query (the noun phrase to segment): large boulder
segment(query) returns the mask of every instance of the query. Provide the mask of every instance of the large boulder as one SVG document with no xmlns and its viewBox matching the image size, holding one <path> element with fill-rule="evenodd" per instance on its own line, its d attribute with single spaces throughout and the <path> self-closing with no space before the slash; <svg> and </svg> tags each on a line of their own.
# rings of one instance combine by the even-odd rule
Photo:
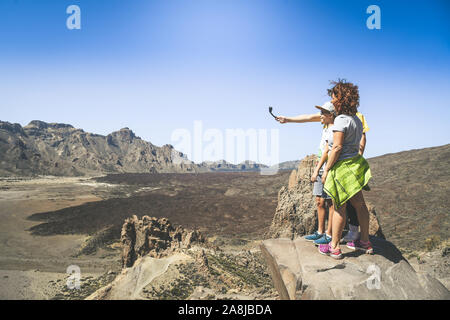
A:
<svg viewBox="0 0 450 320">
<path fill-rule="evenodd" d="M 352 251 L 343 246 L 344 260 L 336 260 L 320 254 L 314 245 L 301 238 L 295 240 L 287 239 L 274 239 L 266 240 L 261 243 L 261 250 L 269 267 L 274 285 L 280 295 L 281 299 L 351 299 L 364 300 L 372 299 L 377 300 L 394 299 L 450 299 L 450 293 L 442 283 L 428 275 L 417 273 L 403 257 L 400 252 L 391 242 L 375 237 L 370 237 L 375 249 L 374 256 Z"/>
</svg>

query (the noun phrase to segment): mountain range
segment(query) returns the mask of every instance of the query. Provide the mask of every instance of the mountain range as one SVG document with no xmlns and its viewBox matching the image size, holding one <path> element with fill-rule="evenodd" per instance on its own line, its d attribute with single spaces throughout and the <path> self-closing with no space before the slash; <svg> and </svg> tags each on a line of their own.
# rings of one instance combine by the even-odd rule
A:
<svg viewBox="0 0 450 320">
<path fill-rule="evenodd" d="M 185 154 L 174 149 L 169 143 L 159 147 L 135 135 L 133 131 L 128 128 L 123 128 L 106 136 L 86 132 L 69 124 L 55 123 L 47 123 L 39 120 L 35 120 L 23 127 L 19 124 L 0 121 L 0 175 L 5 176 L 15 175 L 30 176 L 42 175 L 71 176 L 93 175 L 113 173 L 174 173 L 220 171 L 257 171 L 268 166 L 248 160 L 238 164 L 232 164 L 224 160 L 216 161 L 205 161 L 199 164 L 189 160 Z"/>
</svg>

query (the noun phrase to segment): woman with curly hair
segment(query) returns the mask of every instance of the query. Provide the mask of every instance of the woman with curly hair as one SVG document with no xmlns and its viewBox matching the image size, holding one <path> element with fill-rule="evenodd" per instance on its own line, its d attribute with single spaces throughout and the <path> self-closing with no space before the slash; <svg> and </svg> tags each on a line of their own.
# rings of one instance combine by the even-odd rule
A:
<svg viewBox="0 0 450 320">
<path fill-rule="evenodd" d="M 335 209 L 335 213 L 332 220 L 332 241 L 328 244 L 319 245 L 319 252 L 337 259 L 343 258 L 339 245 L 346 219 L 346 202 L 349 201 L 356 210 L 360 228 L 360 239 L 353 242 L 354 250 L 361 250 L 372 255 L 373 249 L 369 240 L 369 213 L 363 197 L 362 190 L 367 184 L 372 175 L 367 161 L 359 153 L 360 143 L 363 131 L 363 124 L 356 114 L 359 103 L 359 95 L 358 86 L 340 79 L 332 82 L 333 87 L 327 90 L 332 99 L 337 115 L 327 140 L 330 150 L 326 167 L 322 176 L 325 192 L 331 196 Z"/>
</svg>

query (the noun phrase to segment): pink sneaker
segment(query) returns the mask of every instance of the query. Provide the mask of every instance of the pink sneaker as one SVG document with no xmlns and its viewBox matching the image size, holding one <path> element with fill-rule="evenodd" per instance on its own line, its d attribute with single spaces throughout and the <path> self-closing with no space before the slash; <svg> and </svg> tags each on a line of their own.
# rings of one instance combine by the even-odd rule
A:
<svg viewBox="0 0 450 320">
<path fill-rule="evenodd" d="M 356 240 L 347 243 L 347 247 L 352 250 L 358 250 L 363 251 L 367 254 L 373 254 L 373 248 L 370 242 L 371 241 L 364 242 L 360 240 Z"/>
<path fill-rule="evenodd" d="M 335 259 L 342 259 L 342 253 L 340 249 L 332 249 L 332 248 L 330 243 L 326 244 L 320 244 L 318 249 L 321 254 L 330 256 L 331 257 Z"/>
</svg>

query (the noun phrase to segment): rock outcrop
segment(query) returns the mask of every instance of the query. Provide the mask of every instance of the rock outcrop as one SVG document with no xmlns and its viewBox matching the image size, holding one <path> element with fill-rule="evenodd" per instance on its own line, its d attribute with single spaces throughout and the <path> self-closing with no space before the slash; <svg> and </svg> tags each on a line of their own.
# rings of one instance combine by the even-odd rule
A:
<svg viewBox="0 0 450 320">
<path fill-rule="evenodd" d="M 308 234 L 313 233 L 317 228 L 317 208 L 315 202 L 315 198 L 312 194 L 313 184 L 310 179 L 313 173 L 317 159 L 316 155 L 312 155 L 304 158 L 298 165 L 297 170 L 293 170 L 289 178 L 288 185 L 281 188 L 278 194 L 278 205 L 272 223 L 268 232 L 264 238 L 288 238 L 293 239 Z M 376 213 L 375 208 L 367 203 L 370 215 L 369 234 L 384 238 Z"/>
<path fill-rule="evenodd" d="M 262 241 L 261 250 L 269 267 L 275 287 L 280 295 L 281 299 L 354 299 L 358 300 L 415 299 L 450 299 L 450 293 L 442 283 L 426 274 L 417 273 L 390 242 L 373 236 L 371 240 L 375 249 L 375 255 L 369 255 L 352 251 L 343 246 L 344 260 L 338 260 L 319 254 L 317 248 L 312 244 L 301 238 L 295 240 L 287 239 L 273 239 Z"/>
<path fill-rule="evenodd" d="M 153 217 L 144 216 L 140 220 L 135 214 L 130 218 L 126 219 L 123 225 L 121 233 L 122 255 L 122 265 L 124 268 L 133 266 L 134 262 L 141 257 L 147 256 L 155 258 L 160 258 L 172 253 L 178 249 L 188 248 L 195 243 L 205 243 L 206 239 L 201 233 L 195 230 L 187 230 L 180 226 L 174 227 L 167 218 L 162 218 L 158 219 Z"/>
<path fill-rule="evenodd" d="M 426 252 L 415 252 L 415 254 L 409 256 L 406 254 L 404 255 L 408 257 L 408 262 L 412 265 L 417 272 L 427 274 L 439 280 L 446 288 L 450 290 L 450 247 L 448 242 L 441 247 L 435 250 L 430 251 Z"/>
<path fill-rule="evenodd" d="M 129 268 L 124 268 L 111 283 L 99 289 L 86 298 L 86 300 L 139 300 L 144 299 L 143 294 L 144 288 L 150 284 L 154 279 L 164 275 L 171 266 L 188 262 L 193 260 L 190 256 L 181 252 L 177 252 L 169 256 L 161 258 L 154 258 L 150 256 L 141 257 L 137 259 L 135 265 Z"/>
<path fill-rule="evenodd" d="M 278 193 L 278 205 L 271 225 L 268 233 L 265 237 L 270 238 L 293 238 L 297 235 L 303 235 L 314 232 L 317 227 L 316 211 L 316 207 L 312 193 L 312 184 L 310 180 L 313 173 L 315 163 L 317 160 L 317 156 L 308 156 L 299 163 L 297 170 L 293 170 L 290 176 L 288 187 L 283 186 Z"/>
</svg>

